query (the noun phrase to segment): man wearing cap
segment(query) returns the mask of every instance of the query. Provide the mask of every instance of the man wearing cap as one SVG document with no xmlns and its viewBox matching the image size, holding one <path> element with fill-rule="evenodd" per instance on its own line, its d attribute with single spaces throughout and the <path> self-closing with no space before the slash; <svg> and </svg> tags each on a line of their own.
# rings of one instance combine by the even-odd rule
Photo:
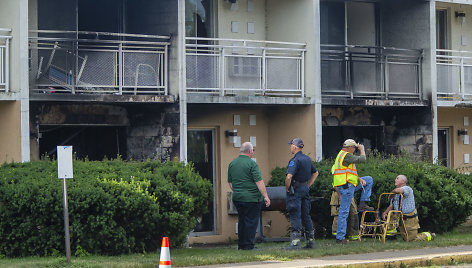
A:
<svg viewBox="0 0 472 268">
<path fill-rule="evenodd" d="M 285 184 L 287 193 L 286 204 L 286 208 L 290 215 L 291 229 L 290 238 L 291 242 L 288 249 L 300 249 L 300 244 L 301 232 L 303 223 L 305 230 L 305 237 L 307 241 L 305 248 L 314 248 L 314 229 L 310 214 L 311 204 L 309 193 L 309 188 L 315 181 L 319 173 L 313 165 L 310 158 L 301 152 L 304 146 L 303 142 L 299 137 L 290 141 L 290 152 L 295 155 L 289 162 L 286 174 Z"/>
<path fill-rule="evenodd" d="M 346 236 L 347 220 L 354 193 L 356 191 L 362 189 L 362 191 L 358 211 L 374 210 L 374 208 L 367 205 L 366 202 L 370 201 L 373 181 L 372 177 L 368 176 L 359 178 L 355 164 L 365 162 L 366 160 L 364 145 L 356 143 L 353 139 L 348 139 L 343 143 L 343 147 L 337 156 L 334 165 L 332 166 L 333 182 L 333 186 L 335 190 L 340 196 L 340 202 L 338 220 L 336 235 L 336 243 L 347 244 Z M 357 147 L 360 152 L 359 156 L 353 155 Z"/>
<path fill-rule="evenodd" d="M 251 159 L 254 154 L 253 145 L 249 142 L 244 142 L 241 146 L 240 151 L 240 155 L 229 164 L 228 169 L 228 182 L 230 187 L 233 191 L 232 200 L 238 211 L 238 250 L 253 250 L 256 231 L 259 223 L 262 201 L 265 202 L 266 207 L 270 207 L 270 200 L 268 196 L 264 182 L 262 179 L 260 170 L 257 163 Z"/>
</svg>

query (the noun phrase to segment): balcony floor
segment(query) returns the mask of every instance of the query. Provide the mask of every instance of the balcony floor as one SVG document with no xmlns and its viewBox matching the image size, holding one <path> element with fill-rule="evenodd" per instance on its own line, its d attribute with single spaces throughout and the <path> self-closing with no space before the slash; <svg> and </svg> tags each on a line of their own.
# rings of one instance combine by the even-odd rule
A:
<svg viewBox="0 0 472 268">
<path fill-rule="evenodd" d="M 117 95 L 95 94 L 70 94 L 56 93 L 52 94 L 36 93 L 30 93 L 30 101 L 37 101 L 68 102 L 89 102 L 112 103 L 172 103 L 176 102 L 176 97 L 171 95 L 163 96 L 165 95 Z"/>
<path fill-rule="evenodd" d="M 380 107 L 395 106 L 411 107 L 424 106 L 429 106 L 429 101 L 425 100 L 405 99 L 400 100 L 396 99 L 397 100 L 373 99 L 352 99 L 330 98 L 322 98 L 322 105 L 345 106 L 376 106 Z"/>
<path fill-rule="evenodd" d="M 256 96 L 213 96 L 197 95 L 187 94 L 187 102 L 196 104 L 199 103 L 227 104 L 288 104 L 292 104 L 305 105 L 312 104 L 311 98 L 305 97 L 306 98 L 298 97 L 278 97 Z"/>
</svg>

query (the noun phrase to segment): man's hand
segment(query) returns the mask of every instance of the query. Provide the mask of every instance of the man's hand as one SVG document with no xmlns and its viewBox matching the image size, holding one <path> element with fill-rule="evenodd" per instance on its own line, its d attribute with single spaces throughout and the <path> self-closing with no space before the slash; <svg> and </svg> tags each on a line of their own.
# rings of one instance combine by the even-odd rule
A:
<svg viewBox="0 0 472 268">
<path fill-rule="evenodd" d="M 359 180 L 362 186 L 365 186 L 366 185 L 366 181 L 360 178 L 359 179 Z"/>
<path fill-rule="evenodd" d="M 264 197 L 265 206 L 268 207 L 270 206 L 270 200 L 268 196 L 266 197 Z"/>
<path fill-rule="evenodd" d="M 382 215 L 383 220 L 386 220 L 387 219 L 387 215 L 388 215 L 387 211 L 384 211 Z"/>
</svg>

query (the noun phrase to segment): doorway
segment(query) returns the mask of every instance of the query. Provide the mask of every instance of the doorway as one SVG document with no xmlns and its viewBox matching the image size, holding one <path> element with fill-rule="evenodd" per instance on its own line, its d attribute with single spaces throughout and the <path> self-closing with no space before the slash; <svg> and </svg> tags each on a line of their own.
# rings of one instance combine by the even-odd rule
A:
<svg viewBox="0 0 472 268">
<path fill-rule="evenodd" d="M 449 128 L 439 128 L 438 131 L 438 163 L 447 167 L 450 167 L 450 144 L 449 140 L 450 140 L 449 135 L 450 131 Z"/>
<path fill-rule="evenodd" d="M 189 161 L 193 163 L 195 170 L 205 179 L 209 180 L 213 186 L 213 200 L 209 200 L 208 207 L 208 212 L 199 216 L 197 219 L 197 223 L 191 235 L 195 236 L 198 235 L 212 235 L 216 233 L 216 189 L 215 178 L 216 174 L 215 169 L 216 165 L 215 158 L 215 129 L 189 129 L 187 135 L 188 152 L 187 153 Z"/>
</svg>

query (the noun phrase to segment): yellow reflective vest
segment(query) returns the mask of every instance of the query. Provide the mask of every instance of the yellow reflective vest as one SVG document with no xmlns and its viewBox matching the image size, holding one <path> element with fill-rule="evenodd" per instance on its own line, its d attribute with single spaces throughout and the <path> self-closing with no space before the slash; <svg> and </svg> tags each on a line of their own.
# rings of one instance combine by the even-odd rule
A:
<svg viewBox="0 0 472 268">
<path fill-rule="evenodd" d="M 348 152 L 341 150 L 338 154 L 337 156 L 334 164 L 331 171 L 333 175 L 333 187 L 335 187 L 343 185 L 349 182 L 355 186 L 357 186 L 358 182 L 358 177 L 357 170 L 355 164 L 352 163 L 348 166 L 343 166 L 343 163 L 344 159 L 349 152 Z"/>
</svg>

